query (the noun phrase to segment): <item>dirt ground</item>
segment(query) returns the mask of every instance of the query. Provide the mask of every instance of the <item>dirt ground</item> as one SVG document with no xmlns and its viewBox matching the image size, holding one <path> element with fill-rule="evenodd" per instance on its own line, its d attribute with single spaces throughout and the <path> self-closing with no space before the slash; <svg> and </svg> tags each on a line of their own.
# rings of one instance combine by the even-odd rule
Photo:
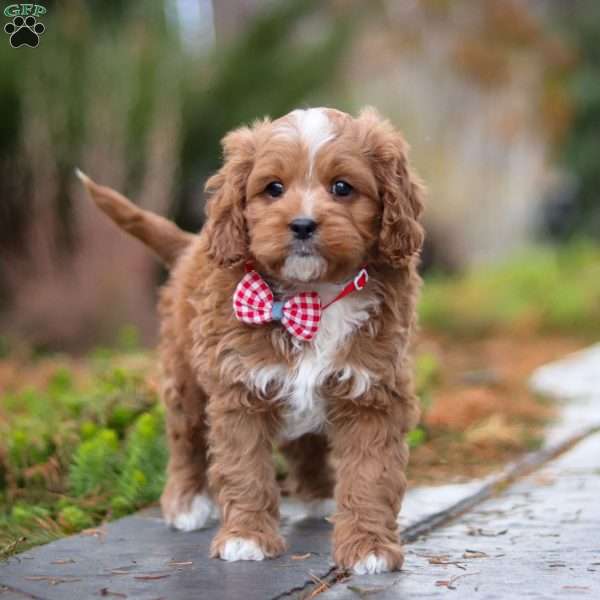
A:
<svg viewBox="0 0 600 600">
<path fill-rule="evenodd" d="M 423 398 L 424 407 L 422 424 L 427 440 L 412 450 L 409 471 L 410 484 L 435 484 L 479 477 L 496 470 L 519 455 L 538 446 L 542 442 L 544 426 L 555 415 L 555 407 L 548 401 L 529 392 L 527 386 L 528 378 L 537 367 L 579 349 L 584 345 L 580 339 L 558 336 L 534 336 L 510 334 L 477 340 L 460 340 L 424 334 L 418 344 L 417 352 L 430 354 L 436 357 L 440 366 L 440 373 L 427 398 Z"/>
</svg>

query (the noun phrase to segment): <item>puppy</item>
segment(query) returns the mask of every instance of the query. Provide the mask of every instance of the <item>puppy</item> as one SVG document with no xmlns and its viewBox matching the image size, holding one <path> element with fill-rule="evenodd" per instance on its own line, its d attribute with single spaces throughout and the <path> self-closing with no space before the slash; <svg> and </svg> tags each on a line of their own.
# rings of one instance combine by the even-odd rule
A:
<svg viewBox="0 0 600 600">
<path fill-rule="evenodd" d="M 272 459 L 273 444 L 278 443 L 287 459 L 295 493 L 317 513 L 334 497 L 333 552 L 336 564 L 363 574 L 399 569 L 404 559 L 396 521 L 406 486 L 405 470 L 408 456 L 405 434 L 417 423 L 418 411 L 407 350 L 415 327 L 415 307 L 420 285 L 417 262 L 424 235 L 419 221 L 422 211 L 422 188 L 407 162 L 407 147 L 400 133 L 369 108 L 356 117 L 331 109 L 296 110 L 277 120 L 266 119 L 228 133 L 223 141 L 224 166 L 207 181 L 206 224 L 198 236 L 187 234 L 168 221 L 140 210 L 123 197 L 79 174 L 99 206 L 118 224 L 152 248 L 172 269 L 160 299 L 162 392 L 166 407 L 170 456 L 167 481 L 161 501 L 166 522 L 183 531 L 203 528 L 217 504 L 222 524 L 212 544 L 211 555 L 228 561 L 259 560 L 280 555 L 286 547 L 278 529 L 280 495 Z"/>
</svg>

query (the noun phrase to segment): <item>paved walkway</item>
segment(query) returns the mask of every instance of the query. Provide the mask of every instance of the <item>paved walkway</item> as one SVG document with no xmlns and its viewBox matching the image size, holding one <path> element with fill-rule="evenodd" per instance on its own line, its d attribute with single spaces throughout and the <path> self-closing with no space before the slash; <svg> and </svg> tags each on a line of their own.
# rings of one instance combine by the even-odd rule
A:
<svg viewBox="0 0 600 600">
<path fill-rule="evenodd" d="M 286 555 L 270 562 L 232 564 L 206 559 L 213 530 L 185 534 L 167 530 L 154 509 L 112 523 L 89 535 L 74 536 L 31 550 L 0 564 L 0 600 L 118 598 L 185 600 L 205 598 L 213 600 L 305 598 L 320 592 L 319 599 L 364 598 L 425 598 L 445 595 L 462 599 L 600 597 L 600 433 L 590 433 L 591 425 L 600 425 L 600 345 L 572 358 L 539 370 L 532 379 L 532 387 L 542 393 L 555 393 L 568 398 L 561 422 L 550 431 L 550 443 L 572 440 L 575 445 L 541 468 L 541 462 L 553 454 L 548 448 L 527 458 L 515 472 L 534 471 L 510 486 L 515 470 L 508 470 L 491 481 L 411 490 L 401 519 L 410 542 L 403 573 L 348 578 L 333 569 L 329 556 L 329 526 L 325 521 L 305 520 L 294 504 L 286 504 L 283 531 L 290 545 Z M 446 521 L 459 515 L 449 526 Z"/>
<path fill-rule="evenodd" d="M 379 600 L 436 598 L 448 593 L 450 598 L 492 600 L 567 598 L 600 598 L 600 434 L 595 434 L 546 467 L 512 486 L 499 497 L 485 502 L 449 526 L 433 532 L 425 538 L 409 546 L 403 573 L 379 576 L 362 577 L 339 583 L 320 596 L 319 600 L 336 600 L 366 597 Z"/>
</svg>

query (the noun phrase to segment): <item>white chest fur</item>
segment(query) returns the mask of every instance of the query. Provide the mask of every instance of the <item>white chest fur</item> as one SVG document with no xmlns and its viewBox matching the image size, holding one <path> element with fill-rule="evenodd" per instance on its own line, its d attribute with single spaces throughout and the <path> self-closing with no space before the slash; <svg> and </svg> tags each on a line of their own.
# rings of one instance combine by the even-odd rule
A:
<svg viewBox="0 0 600 600">
<path fill-rule="evenodd" d="M 378 303 L 378 298 L 364 290 L 349 296 L 329 306 L 322 314 L 319 331 L 311 343 L 297 342 L 297 359 L 292 367 L 280 363 L 254 369 L 249 375 L 248 385 L 264 393 L 273 385 L 279 390 L 275 399 L 284 403 L 284 425 L 280 435 L 284 439 L 295 439 L 306 433 L 321 430 L 325 423 L 327 407 L 325 398 L 321 394 L 322 385 L 332 375 L 339 381 L 352 380 L 350 396 L 357 397 L 365 393 L 371 385 L 373 374 L 366 370 L 344 364 L 340 359 L 339 350 L 347 339 L 370 317 L 372 310 Z M 329 286 L 317 289 L 324 303 L 336 295 L 339 288 Z"/>
</svg>

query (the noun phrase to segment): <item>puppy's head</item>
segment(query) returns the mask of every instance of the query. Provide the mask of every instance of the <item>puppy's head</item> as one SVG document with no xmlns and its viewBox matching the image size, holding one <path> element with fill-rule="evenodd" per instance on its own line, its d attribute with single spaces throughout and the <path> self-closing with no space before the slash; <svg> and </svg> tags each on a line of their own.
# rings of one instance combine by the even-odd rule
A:
<svg viewBox="0 0 600 600">
<path fill-rule="evenodd" d="M 356 118 L 332 109 L 317 108 L 306 110 L 297 110 L 276 121 L 266 120 L 228 134 L 223 141 L 225 163 L 219 172 L 208 180 L 207 190 L 213 194 L 207 205 L 206 231 L 210 257 L 222 266 L 233 266 L 252 258 L 260 269 L 277 279 L 293 282 L 338 281 L 350 276 L 363 264 L 376 262 L 398 267 L 419 250 L 423 241 L 423 231 L 418 221 L 422 211 L 421 187 L 411 172 L 406 157 L 407 147 L 400 133 L 371 109 L 366 109 Z"/>
</svg>

